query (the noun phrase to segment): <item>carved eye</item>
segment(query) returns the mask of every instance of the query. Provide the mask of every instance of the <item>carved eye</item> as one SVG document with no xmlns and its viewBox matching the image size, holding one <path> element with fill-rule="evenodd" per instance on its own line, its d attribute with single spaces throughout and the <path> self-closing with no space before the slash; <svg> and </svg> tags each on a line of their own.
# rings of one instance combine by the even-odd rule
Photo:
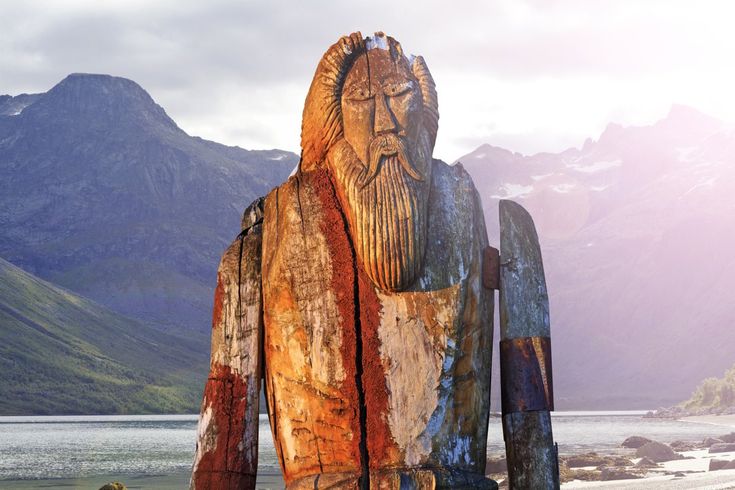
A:
<svg viewBox="0 0 735 490">
<path fill-rule="evenodd" d="M 359 85 L 354 85 L 346 91 L 345 97 L 349 100 L 358 101 L 365 101 L 371 98 L 372 96 L 367 86 Z"/>
<path fill-rule="evenodd" d="M 384 92 L 387 96 L 392 97 L 398 96 L 407 93 L 413 89 L 413 83 L 410 81 L 404 81 L 406 82 L 390 83 L 384 88 Z"/>
</svg>

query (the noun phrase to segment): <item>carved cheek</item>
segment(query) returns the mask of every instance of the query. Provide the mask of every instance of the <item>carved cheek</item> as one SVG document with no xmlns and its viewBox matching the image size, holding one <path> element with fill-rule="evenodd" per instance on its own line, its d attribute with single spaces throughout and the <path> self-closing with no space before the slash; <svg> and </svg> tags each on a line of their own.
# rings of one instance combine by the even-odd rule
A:
<svg viewBox="0 0 735 490">
<path fill-rule="evenodd" d="M 374 100 L 358 101 L 351 101 L 343 99 L 342 107 L 343 121 L 343 129 L 345 139 L 353 148 L 363 164 L 367 165 L 368 159 L 368 150 L 372 135 L 374 104 Z"/>
<path fill-rule="evenodd" d="M 420 95 L 416 90 L 402 97 L 400 96 L 391 98 L 391 110 L 396 118 L 402 129 L 404 129 L 411 144 L 415 144 L 417 142 L 419 130 L 421 126 L 422 118 L 422 100 Z"/>
</svg>

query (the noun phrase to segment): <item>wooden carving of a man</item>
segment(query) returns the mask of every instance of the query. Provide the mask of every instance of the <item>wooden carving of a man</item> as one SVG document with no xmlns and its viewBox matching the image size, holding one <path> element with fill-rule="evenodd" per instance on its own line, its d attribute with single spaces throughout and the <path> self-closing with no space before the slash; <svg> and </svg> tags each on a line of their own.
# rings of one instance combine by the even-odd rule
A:
<svg viewBox="0 0 735 490">
<path fill-rule="evenodd" d="M 302 156 L 297 173 L 246 210 L 242 233 L 226 251 L 219 266 L 213 317 L 211 369 L 203 400 L 192 489 L 242 489 L 256 486 L 259 392 L 263 382 L 274 443 L 288 489 L 345 488 L 493 488 L 495 483 L 484 477 L 490 393 L 493 291 L 483 286 L 483 253 L 488 240 L 479 196 L 465 169 L 431 158 L 439 121 L 435 86 L 423 58 L 405 56 L 399 42 L 380 33 L 365 40 L 359 32 L 338 40 L 321 58 L 306 100 L 302 128 Z"/>
</svg>

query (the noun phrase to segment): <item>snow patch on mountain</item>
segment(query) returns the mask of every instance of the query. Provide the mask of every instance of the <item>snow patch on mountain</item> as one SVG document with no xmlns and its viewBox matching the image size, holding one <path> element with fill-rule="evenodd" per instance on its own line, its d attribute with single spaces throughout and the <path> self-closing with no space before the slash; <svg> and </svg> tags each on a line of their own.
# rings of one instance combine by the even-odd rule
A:
<svg viewBox="0 0 735 490">
<path fill-rule="evenodd" d="M 564 194 L 571 192 L 576 186 L 576 184 L 572 183 L 565 183 L 561 184 L 553 185 L 550 188 L 556 192 Z"/>
<path fill-rule="evenodd" d="M 613 168 L 618 167 L 622 165 L 622 162 L 619 158 L 614 160 L 604 161 L 597 161 L 590 164 L 569 163 L 565 166 L 576 171 L 586 173 L 594 173 Z"/>
<path fill-rule="evenodd" d="M 501 186 L 501 191 L 503 191 L 505 195 L 495 194 L 490 197 L 497 199 L 505 199 L 520 198 L 532 192 L 533 190 L 533 186 L 528 186 L 520 184 L 506 183 Z"/>
</svg>

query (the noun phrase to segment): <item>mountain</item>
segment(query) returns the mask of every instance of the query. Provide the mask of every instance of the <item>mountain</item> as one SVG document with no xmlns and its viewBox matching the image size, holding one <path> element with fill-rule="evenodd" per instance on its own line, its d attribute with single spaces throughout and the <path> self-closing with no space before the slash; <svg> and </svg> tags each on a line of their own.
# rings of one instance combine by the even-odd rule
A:
<svg viewBox="0 0 735 490">
<path fill-rule="evenodd" d="M 503 197 L 517 200 L 533 213 L 541 237 L 551 304 L 557 408 L 649 409 L 685 400 L 704 377 L 716 376 L 732 365 L 735 310 L 730 291 L 735 290 L 735 219 L 735 132 L 720 121 L 687 107 L 674 106 L 667 117 L 649 126 L 625 127 L 611 123 L 599 138 L 563 152 L 526 156 L 486 144 L 460 159 L 473 177 L 483 198 L 491 241 L 497 243 L 497 201 Z M 209 322 L 217 262 L 222 251 L 239 231 L 240 214 L 247 204 L 286 178 L 299 156 L 283 151 L 248 151 L 189 136 L 134 81 L 103 75 L 73 74 L 45 93 L 0 97 L 0 255 L 25 270 L 137 320 L 192 339 L 204 339 Z M 205 354 L 207 340 L 199 341 Z"/>
<path fill-rule="evenodd" d="M 201 336 L 191 338 L 177 337 L 131 319 L 119 315 L 104 307 L 33 276 L 0 258 L 0 387 L 0 415 L 55 414 L 186 413 L 192 413 L 198 410 L 209 358 L 201 347 Z"/>
<path fill-rule="evenodd" d="M 672 405 L 688 397 L 703 377 L 719 375 L 733 364 L 735 304 L 732 300 L 735 278 L 735 132 L 720 121 L 687 107 L 674 106 L 667 117 L 650 126 L 626 127 L 610 124 L 597 141 L 588 140 L 581 149 L 525 156 L 486 144 L 460 159 L 474 179 L 482 195 L 491 241 L 497 243 L 497 201 L 509 197 L 527 207 L 536 221 L 541 240 L 550 296 L 557 408 L 644 409 Z"/>
<path fill-rule="evenodd" d="M 71 74 L 43 95 L 0 96 L 0 256 L 25 270 L 129 316 L 174 330 L 208 330 L 217 264 L 223 250 L 239 232 L 240 214 L 250 202 L 284 180 L 299 160 L 295 154 L 279 150 L 251 151 L 230 147 L 187 135 L 141 87 L 131 80 L 105 75 Z"/>
</svg>

